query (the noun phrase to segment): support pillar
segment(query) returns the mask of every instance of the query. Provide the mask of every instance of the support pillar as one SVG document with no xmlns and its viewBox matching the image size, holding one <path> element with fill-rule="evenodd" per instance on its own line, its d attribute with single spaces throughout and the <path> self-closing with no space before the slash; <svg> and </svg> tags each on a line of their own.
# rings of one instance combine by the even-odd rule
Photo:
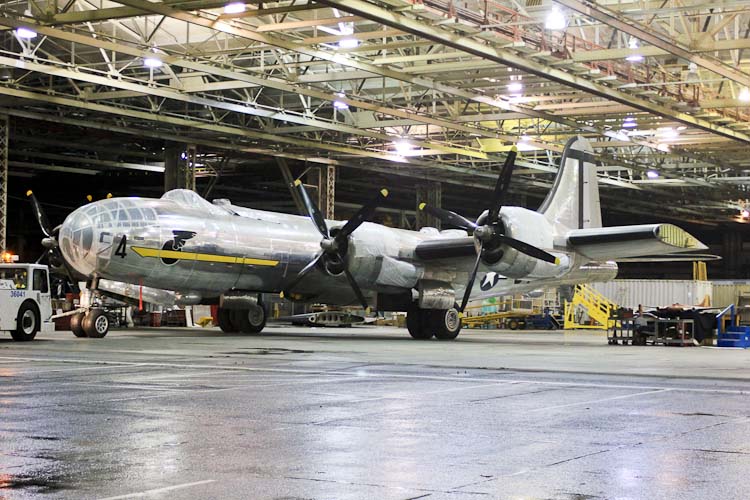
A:
<svg viewBox="0 0 750 500">
<path fill-rule="evenodd" d="M 174 189 L 189 189 L 195 191 L 196 185 L 195 179 L 196 149 L 196 145 L 186 145 L 179 143 L 168 143 L 165 148 L 165 155 L 164 188 L 165 192 Z"/>
<path fill-rule="evenodd" d="M 336 173 L 336 167 L 330 165 L 324 168 L 321 168 L 322 172 L 322 186 L 321 193 L 324 194 L 321 206 L 325 219 L 334 219 L 335 213 L 335 195 Z"/>
<path fill-rule="evenodd" d="M 438 208 L 442 208 L 442 185 L 436 181 L 424 184 L 420 184 L 416 186 L 416 203 L 417 207 L 416 214 L 416 229 L 418 230 L 424 227 L 434 227 L 441 230 L 441 220 L 427 214 L 419 209 L 419 205 L 424 202 L 431 206 Z"/>
<path fill-rule="evenodd" d="M 8 209 L 8 191 L 7 184 L 9 176 L 8 171 L 9 130 L 9 120 L 7 115 L 0 115 L 0 253 L 7 251 L 7 231 Z"/>
</svg>

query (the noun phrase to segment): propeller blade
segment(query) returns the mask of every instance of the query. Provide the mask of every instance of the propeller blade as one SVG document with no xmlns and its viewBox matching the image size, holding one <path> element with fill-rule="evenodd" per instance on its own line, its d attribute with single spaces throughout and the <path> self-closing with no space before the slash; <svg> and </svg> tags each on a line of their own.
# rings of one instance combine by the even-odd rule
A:
<svg viewBox="0 0 750 500">
<path fill-rule="evenodd" d="M 37 199 L 31 190 L 28 190 L 26 194 L 30 199 L 38 223 L 42 231 L 47 238 L 52 238 L 52 230 L 50 229 L 50 225 L 45 213 Z"/>
<path fill-rule="evenodd" d="M 316 255 L 302 270 L 300 270 L 291 283 L 286 286 L 283 293 L 286 295 L 289 295 L 289 293 L 317 264 L 323 256 L 323 251 L 319 251 Z"/>
<path fill-rule="evenodd" d="M 298 179 L 293 183 L 297 189 L 310 217 L 318 230 L 324 238 L 329 239 L 330 235 L 326 222 L 322 214 L 316 205 L 309 196 L 302 182 Z"/>
<path fill-rule="evenodd" d="M 353 276 L 346 267 L 344 269 L 344 273 L 351 287 L 364 309 L 367 310 L 368 306 L 367 302 L 361 290 Z"/>
<path fill-rule="evenodd" d="M 441 220 L 441 221 L 468 231 L 473 231 L 478 226 L 473 222 L 454 212 L 440 208 L 430 206 L 425 203 L 420 203 L 419 209 Z"/>
<path fill-rule="evenodd" d="M 496 235 L 497 240 L 531 257 L 547 262 L 555 264 L 559 264 L 559 259 L 553 255 L 543 250 L 524 242 L 504 235 Z"/>
<path fill-rule="evenodd" d="M 375 211 L 380 205 L 380 204 L 389 194 L 387 189 L 381 189 L 378 194 L 369 202 L 364 205 L 357 211 L 353 217 L 349 219 L 346 223 L 336 235 L 334 239 L 340 244 L 364 222 L 372 217 Z"/>
<path fill-rule="evenodd" d="M 487 224 L 495 224 L 498 220 L 503 198 L 504 198 L 510 184 L 512 172 L 514 168 L 517 155 L 517 148 L 514 146 L 506 157 L 505 162 L 499 174 L 493 195 L 492 202 L 487 221 Z"/>
<path fill-rule="evenodd" d="M 468 303 L 469 299 L 476 277 L 479 265 L 481 261 L 483 246 L 481 242 L 479 248 L 477 255 L 477 257 L 466 288 L 463 297 L 459 311 L 463 313 Z"/>
</svg>

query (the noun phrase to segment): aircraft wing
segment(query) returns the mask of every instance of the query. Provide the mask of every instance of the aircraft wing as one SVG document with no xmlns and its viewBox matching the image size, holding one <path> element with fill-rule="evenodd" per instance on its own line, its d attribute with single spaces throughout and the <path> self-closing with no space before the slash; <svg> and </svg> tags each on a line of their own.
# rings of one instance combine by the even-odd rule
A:
<svg viewBox="0 0 750 500">
<path fill-rule="evenodd" d="M 707 260 L 699 258 L 706 255 L 691 255 L 685 252 L 692 252 L 705 250 L 709 248 L 687 232 L 678 227 L 671 224 L 646 224 L 640 225 L 577 229 L 571 230 L 567 235 L 567 242 L 569 247 L 593 260 L 611 260 L 625 262 L 687 260 Z"/>
<path fill-rule="evenodd" d="M 418 244 L 415 249 L 415 253 L 421 260 L 435 260 L 466 257 L 476 257 L 476 249 L 473 237 L 461 237 L 457 238 L 438 238 L 424 241 Z"/>
</svg>

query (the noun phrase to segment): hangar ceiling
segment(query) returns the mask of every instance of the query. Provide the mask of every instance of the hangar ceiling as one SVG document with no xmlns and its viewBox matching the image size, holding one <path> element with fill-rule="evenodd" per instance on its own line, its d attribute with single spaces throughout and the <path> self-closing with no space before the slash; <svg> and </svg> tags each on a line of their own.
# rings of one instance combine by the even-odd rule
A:
<svg viewBox="0 0 750 500">
<path fill-rule="evenodd" d="M 229 1 L 62 0 L 54 1 L 7 1 L 0 8 L 0 112 L 25 125 L 11 144 L 11 174 L 21 175 L 49 169 L 79 174 L 124 169 L 162 172 L 164 161 L 155 145 L 167 140 L 195 144 L 199 148 L 199 175 L 214 176 L 225 169 L 244 168 L 240 158 L 259 155 L 489 190 L 505 151 L 517 143 L 522 154 L 514 182 L 516 192 L 540 195 L 550 187 L 563 145 L 574 134 L 589 136 L 598 154 L 599 178 L 607 209 L 627 213 L 656 213 L 685 220 L 715 222 L 732 220 L 745 205 L 750 181 L 750 78 L 747 54 L 750 47 L 750 7 L 745 1 L 646 0 L 633 2 L 561 0 L 414 0 L 299 0 L 228 5 Z M 132 142 L 91 140 L 106 133 L 132 137 Z M 73 138 L 65 129 L 91 131 Z"/>
</svg>

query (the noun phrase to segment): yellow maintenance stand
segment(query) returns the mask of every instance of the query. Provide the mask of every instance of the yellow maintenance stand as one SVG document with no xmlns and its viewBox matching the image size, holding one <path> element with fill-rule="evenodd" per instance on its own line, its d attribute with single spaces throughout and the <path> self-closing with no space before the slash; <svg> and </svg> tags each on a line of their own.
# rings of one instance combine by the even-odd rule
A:
<svg viewBox="0 0 750 500">
<path fill-rule="evenodd" d="M 615 321 L 610 319 L 619 306 L 592 288 L 584 284 L 575 285 L 573 300 L 565 303 L 564 329 L 608 329 L 613 326 Z M 585 309 L 593 323 L 580 323 L 580 309 Z"/>
</svg>

